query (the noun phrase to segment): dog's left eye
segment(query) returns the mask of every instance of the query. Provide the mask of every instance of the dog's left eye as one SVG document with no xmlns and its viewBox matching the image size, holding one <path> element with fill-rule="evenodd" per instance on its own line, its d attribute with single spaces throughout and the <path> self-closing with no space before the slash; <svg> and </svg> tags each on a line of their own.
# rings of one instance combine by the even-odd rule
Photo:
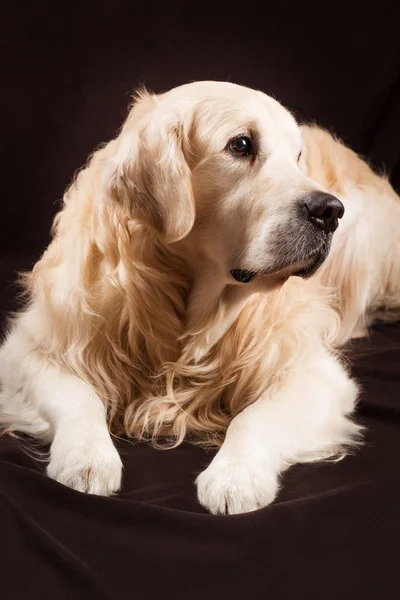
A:
<svg viewBox="0 0 400 600">
<path fill-rule="evenodd" d="M 228 151 L 235 156 L 240 157 L 247 157 L 251 155 L 253 151 L 253 147 L 252 142 L 250 138 L 246 136 L 240 136 L 230 141 L 227 146 Z"/>
<path fill-rule="evenodd" d="M 297 160 L 297 162 L 299 162 L 302 155 L 302 150 L 301 150 L 298 155 Z"/>
</svg>

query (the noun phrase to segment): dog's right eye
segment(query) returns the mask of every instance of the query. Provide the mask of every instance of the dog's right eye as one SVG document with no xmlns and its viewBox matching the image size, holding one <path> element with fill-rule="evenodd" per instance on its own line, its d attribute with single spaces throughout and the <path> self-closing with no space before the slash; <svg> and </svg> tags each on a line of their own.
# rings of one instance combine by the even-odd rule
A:
<svg viewBox="0 0 400 600">
<path fill-rule="evenodd" d="M 233 155 L 241 158 L 250 156 L 253 152 L 253 147 L 252 142 L 250 138 L 246 136 L 240 136 L 230 141 L 227 146 L 226 149 Z"/>
</svg>

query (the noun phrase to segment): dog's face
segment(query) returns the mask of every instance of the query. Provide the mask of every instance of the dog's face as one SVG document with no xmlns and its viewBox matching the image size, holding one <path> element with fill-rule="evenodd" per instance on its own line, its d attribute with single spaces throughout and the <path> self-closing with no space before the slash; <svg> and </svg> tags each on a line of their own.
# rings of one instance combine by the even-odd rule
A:
<svg viewBox="0 0 400 600">
<path fill-rule="evenodd" d="M 216 271 L 228 282 L 247 283 L 257 276 L 286 277 L 293 274 L 307 276 L 312 274 L 328 255 L 332 235 L 344 210 L 339 200 L 328 194 L 306 176 L 304 165 L 304 152 L 300 130 L 292 115 L 276 101 L 262 93 L 229 83 L 203 82 L 183 86 L 161 96 L 148 98 L 134 108 L 122 132 L 118 151 L 117 170 L 120 178 L 113 176 L 114 195 L 123 196 L 136 217 L 145 221 L 164 235 L 166 240 L 172 242 L 185 238 L 186 244 L 213 263 Z M 133 137 L 137 148 L 131 151 Z"/>
</svg>

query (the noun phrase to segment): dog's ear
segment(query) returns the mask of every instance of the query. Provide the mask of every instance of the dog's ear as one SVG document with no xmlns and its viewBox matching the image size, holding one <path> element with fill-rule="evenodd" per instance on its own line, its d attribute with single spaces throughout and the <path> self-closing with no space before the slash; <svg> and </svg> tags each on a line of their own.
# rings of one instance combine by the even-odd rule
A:
<svg viewBox="0 0 400 600">
<path fill-rule="evenodd" d="M 183 153 L 183 128 L 176 113 L 167 115 L 157 104 L 157 98 L 143 93 L 132 109 L 119 137 L 115 142 L 112 155 L 108 164 L 105 182 L 106 194 L 126 209 L 132 218 L 136 219 L 157 232 L 166 243 L 176 242 L 186 236 L 192 228 L 195 217 L 195 206 L 191 180 L 191 172 Z"/>
</svg>

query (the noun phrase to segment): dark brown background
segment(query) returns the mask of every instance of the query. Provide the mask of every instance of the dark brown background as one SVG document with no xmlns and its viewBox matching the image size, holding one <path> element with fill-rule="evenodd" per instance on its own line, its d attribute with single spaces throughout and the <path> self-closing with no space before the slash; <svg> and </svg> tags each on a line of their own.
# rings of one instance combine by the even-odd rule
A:
<svg viewBox="0 0 400 600">
<path fill-rule="evenodd" d="M 196 3 L 164 3 L 164 10 L 149 2 L 82 2 L 21 0 L 3 5 L 0 34 L 3 65 L 0 99 L 2 123 L 0 242 L 0 313 L 13 307 L 15 270 L 31 267 L 48 242 L 50 224 L 66 185 L 94 147 L 113 136 L 123 120 L 131 91 L 141 83 L 158 92 L 197 78 L 230 80 L 272 93 L 304 120 L 314 120 L 333 130 L 376 165 L 390 170 L 393 183 L 400 187 L 400 34 L 400 2 L 381 0 L 368 7 L 366 2 L 283 1 L 212 5 L 200 13 L 192 8 Z M 119 499 L 91 498 L 65 488 L 43 476 L 44 465 L 28 457 L 13 441 L 0 442 L 0 579 L 4 599 L 26 598 L 181 598 L 345 600 L 395 597 L 398 586 L 398 543 L 400 528 L 399 430 L 400 426 L 400 325 L 377 328 L 371 340 L 356 346 L 354 373 L 364 385 L 358 417 L 368 428 L 365 449 L 335 465 L 296 466 L 285 475 L 283 491 L 273 506 L 249 515 L 225 518 L 208 516 L 196 502 L 193 479 L 212 457 L 187 444 L 173 452 L 157 452 L 144 445 L 121 444 L 125 468 L 124 488 Z"/>
</svg>

